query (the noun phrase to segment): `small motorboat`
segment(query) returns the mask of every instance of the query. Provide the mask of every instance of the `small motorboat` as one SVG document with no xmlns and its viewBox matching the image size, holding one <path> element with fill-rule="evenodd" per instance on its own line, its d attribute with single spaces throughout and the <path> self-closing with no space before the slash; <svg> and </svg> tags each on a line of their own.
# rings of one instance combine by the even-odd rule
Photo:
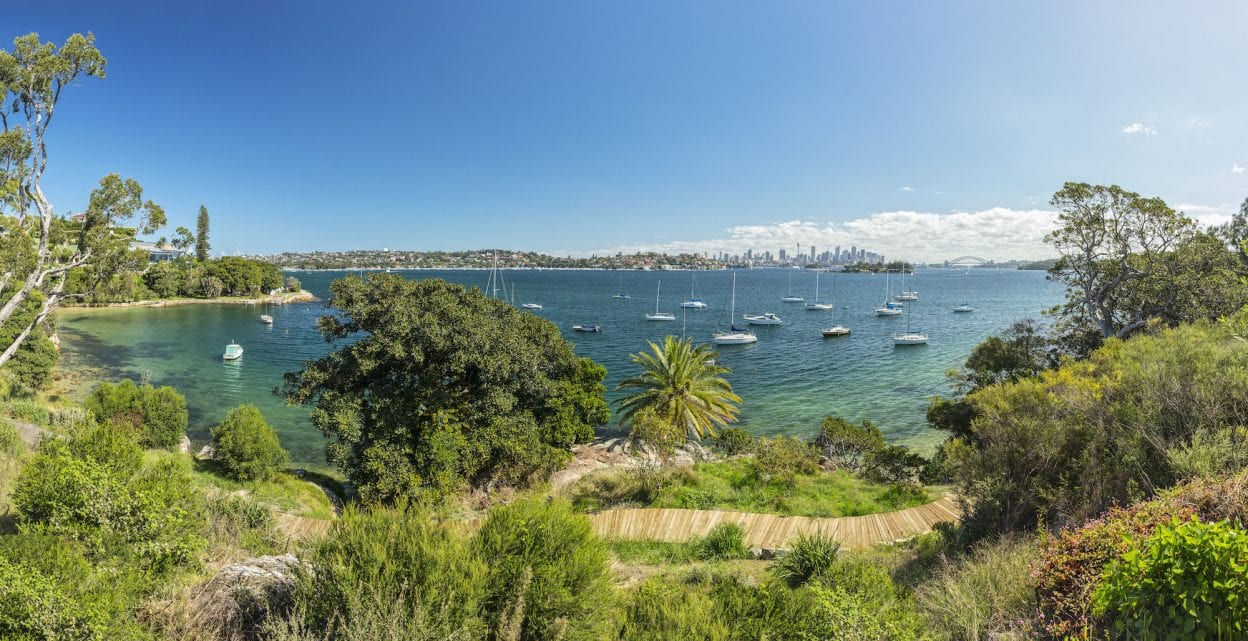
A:
<svg viewBox="0 0 1248 641">
<path fill-rule="evenodd" d="M 631 296 L 626 294 L 616 294 L 612 296 L 612 298 L 617 299 L 631 299 Z"/>
<path fill-rule="evenodd" d="M 827 337 L 833 337 L 846 336 L 850 334 L 851 330 L 846 327 L 837 325 L 832 327 L 821 329 L 822 336 Z"/>
<path fill-rule="evenodd" d="M 236 360 L 242 357 L 244 351 L 242 346 L 233 342 L 226 346 L 223 356 L 223 360 L 231 361 Z"/>
<path fill-rule="evenodd" d="M 804 298 L 800 296 L 785 296 L 781 298 L 781 302 L 790 303 L 799 303 L 804 302 Z"/>
<path fill-rule="evenodd" d="M 683 308 L 696 309 L 703 309 L 707 307 L 707 304 L 703 301 L 699 299 L 693 299 L 684 301 L 679 305 Z"/>
<path fill-rule="evenodd" d="M 268 315 L 261 315 L 259 318 L 261 322 L 271 326 L 274 322 L 273 316 Z"/>
<path fill-rule="evenodd" d="M 830 310 L 834 309 L 834 305 L 831 303 L 824 303 L 817 302 L 813 303 L 806 303 L 805 308 L 809 311 L 813 311 Z"/>
<path fill-rule="evenodd" d="M 954 313 L 962 313 L 973 312 L 974 308 L 968 304 L 962 304 L 952 309 Z"/>
<path fill-rule="evenodd" d="M 539 310 L 544 309 L 542 305 L 534 303 L 525 303 L 520 306 L 525 309 L 535 310 Z"/>
<path fill-rule="evenodd" d="M 778 325 L 782 324 L 782 320 L 776 314 L 769 312 L 759 315 L 743 315 L 743 317 L 750 325 Z"/>
<path fill-rule="evenodd" d="M 647 321 L 675 321 L 676 319 L 674 315 L 670 313 L 658 312 L 652 314 L 646 314 L 645 316 Z"/>
<path fill-rule="evenodd" d="M 900 301 L 918 301 L 918 293 L 914 291 L 904 291 L 895 296 L 895 300 Z"/>
<path fill-rule="evenodd" d="M 603 328 L 599 325 L 595 324 L 580 324 L 576 325 L 573 325 L 573 330 L 579 332 L 601 332 Z"/>
</svg>

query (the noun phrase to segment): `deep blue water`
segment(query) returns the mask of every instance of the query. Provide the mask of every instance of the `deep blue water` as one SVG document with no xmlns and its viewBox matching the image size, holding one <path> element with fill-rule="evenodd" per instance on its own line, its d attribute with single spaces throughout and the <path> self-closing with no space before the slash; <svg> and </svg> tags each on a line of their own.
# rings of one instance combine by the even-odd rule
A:
<svg viewBox="0 0 1248 641">
<path fill-rule="evenodd" d="M 734 370 L 728 377 L 742 399 L 742 426 L 757 434 L 812 435 L 824 415 L 872 420 L 892 439 L 925 449 L 944 436 L 926 427 L 923 414 L 929 397 L 949 391 L 945 371 L 960 365 L 975 344 L 1019 319 L 1034 318 L 1061 300 L 1061 287 L 1046 280 L 1044 272 L 1005 270 L 920 270 L 912 282 L 921 299 L 910 304 L 911 326 L 925 328 L 931 336 L 928 346 L 893 347 L 889 335 L 907 322 L 905 317 L 877 318 L 872 311 L 884 300 L 884 275 L 824 273 L 821 277 L 821 299 L 835 298 L 835 311 L 806 311 L 803 305 L 779 302 L 792 280 L 794 293 L 813 299 L 816 275 L 810 270 L 737 270 L 737 323 L 742 313 L 776 312 L 785 322 L 779 327 L 756 327 L 758 343 L 746 346 L 720 346 L 720 362 Z M 200 442 L 231 407 L 245 402 L 259 405 L 297 461 L 306 464 L 323 463 L 322 438 L 311 426 L 304 408 L 287 407 L 272 391 L 281 384 L 282 374 L 326 353 L 329 347 L 314 329 L 315 317 L 328 312 L 322 303 L 270 307 L 200 305 L 159 309 L 65 310 L 61 322 L 67 365 L 113 377 L 150 375 L 154 383 L 177 386 L 191 405 L 191 437 Z M 635 371 L 628 357 L 672 332 L 708 341 L 714 329 L 727 327 L 732 272 L 640 272 L 520 270 L 503 272 L 505 282 L 516 289 L 516 303 L 537 302 L 545 307 L 536 313 L 555 322 L 580 353 L 607 366 L 609 390 Z M 436 278 L 485 288 L 488 271 L 400 271 L 408 278 Z M 295 273 L 309 290 L 323 298 L 339 272 Z M 647 322 L 643 315 L 654 311 L 656 285 L 662 280 L 661 310 L 676 314 L 676 322 Z M 678 303 L 689 296 L 693 278 L 708 309 L 682 310 Z M 221 352 L 234 339 L 247 349 L 240 362 L 221 362 Z M 834 324 L 848 325 L 854 333 L 844 338 L 822 338 L 818 329 Z M 573 323 L 598 323 L 605 331 L 595 334 L 572 332 Z M 965 302 L 976 307 L 972 314 L 954 314 L 951 308 Z M 272 328 L 257 321 L 262 312 L 275 316 Z M 622 289 L 631 299 L 611 298 Z"/>
</svg>

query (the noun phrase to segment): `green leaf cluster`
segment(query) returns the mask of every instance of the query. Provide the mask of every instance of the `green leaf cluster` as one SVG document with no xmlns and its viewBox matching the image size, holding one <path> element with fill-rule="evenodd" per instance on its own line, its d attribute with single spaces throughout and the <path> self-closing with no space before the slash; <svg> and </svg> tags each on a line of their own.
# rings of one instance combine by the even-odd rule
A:
<svg viewBox="0 0 1248 641">
<path fill-rule="evenodd" d="M 436 279 L 410 281 L 398 275 L 376 275 L 366 278 L 352 275 L 332 283 L 333 303 L 341 315 L 321 317 L 319 327 L 328 341 L 342 341 L 338 349 L 287 377 L 289 400 L 314 405 L 313 422 L 332 441 L 327 449 L 329 460 L 345 472 L 366 502 L 384 502 L 407 496 L 445 496 L 468 485 L 524 485 L 547 477 L 567 461 L 571 445 L 592 440 L 594 427 L 609 419 L 603 384 L 605 368 L 577 355 L 552 323 L 471 290 Z"/>
<path fill-rule="evenodd" d="M 1116 561 L 1110 564 L 1094 598 L 1098 612 L 1113 616 L 1117 630 L 1144 641 L 1190 639 L 1199 641 L 1241 638 L 1248 634 L 1248 531 L 1228 522 L 1204 523 L 1193 517 L 1185 522 L 1175 519 L 1168 525 L 1159 526 L 1148 538 L 1137 541 Z"/>
<path fill-rule="evenodd" d="M 647 408 L 675 428 L 692 438 L 715 437 L 718 429 L 737 421 L 740 400 L 724 377 L 731 370 L 715 363 L 716 354 L 708 345 L 695 345 L 691 339 L 667 336 L 661 344 L 649 343 L 650 351 L 632 355 L 632 362 L 642 368 L 641 375 L 621 381 L 616 390 L 631 392 L 619 401 L 622 422 L 630 424 L 639 411 Z"/>
</svg>

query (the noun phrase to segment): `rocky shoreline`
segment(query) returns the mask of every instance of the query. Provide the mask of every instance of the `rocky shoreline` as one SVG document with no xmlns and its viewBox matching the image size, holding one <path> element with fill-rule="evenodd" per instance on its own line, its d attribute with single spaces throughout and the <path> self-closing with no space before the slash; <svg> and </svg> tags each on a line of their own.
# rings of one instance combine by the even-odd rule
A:
<svg viewBox="0 0 1248 641">
<path fill-rule="evenodd" d="M 162 299 L 114 303 L 89 304 L 75 305 L 64 305 L 60 309 L 64 311 L 73 311 L 97 309 L 145 307 L 150 308 L 159 308 L 192 305 L 280 305 L 297 303 L 314 302 L 320 300 L 309 291 L 302 291 L 293 294 L 252 298 L 174 299 Z"/>
</svg>

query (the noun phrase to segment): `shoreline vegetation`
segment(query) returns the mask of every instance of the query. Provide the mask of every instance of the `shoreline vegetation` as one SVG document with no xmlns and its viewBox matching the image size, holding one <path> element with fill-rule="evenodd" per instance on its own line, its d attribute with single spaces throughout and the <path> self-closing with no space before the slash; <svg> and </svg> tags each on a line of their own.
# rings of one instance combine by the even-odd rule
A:
<svg viewBox="0 0 1248 641">
<path fill-rule="evenodd" d="M 76 313 L 85 310 L 119 308 L 161 308 L 191 305 L 279 305 L 314 302 L 321 300 L 307 290 L 295 292 L 284 292 L 276 295 L 257 297 L 221 297 L 205 299 L 197 298 L 162 298 L 123 302 L 68 304 L 62 305 L 61 310 L 66 313 Z"/>
</svg>

